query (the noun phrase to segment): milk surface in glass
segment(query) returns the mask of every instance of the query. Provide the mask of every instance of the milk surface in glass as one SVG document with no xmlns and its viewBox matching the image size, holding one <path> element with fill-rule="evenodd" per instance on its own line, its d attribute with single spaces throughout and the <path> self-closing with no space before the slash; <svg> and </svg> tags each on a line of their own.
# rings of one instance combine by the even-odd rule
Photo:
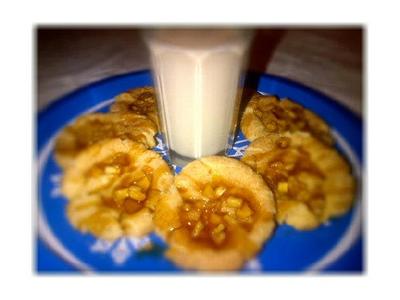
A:
<svg viewBox="0 0 400 300">
<path fill-rule="evenodd" d="M 182 165 L 191 160 L 204 156 L 218 154 L 225 150 L 228 139 L 236 123 L 238 102 L 239 102 L 238 87 L 242 69 L 251 36 L 250 32 L 246 30 L 224 29 L 215 30 L 207 29 L 164 29 L 145 31 L 145 39 L 150 50 L 152 65 L 159 105 L 161 119 L 173 162 Z"/>
</svg>

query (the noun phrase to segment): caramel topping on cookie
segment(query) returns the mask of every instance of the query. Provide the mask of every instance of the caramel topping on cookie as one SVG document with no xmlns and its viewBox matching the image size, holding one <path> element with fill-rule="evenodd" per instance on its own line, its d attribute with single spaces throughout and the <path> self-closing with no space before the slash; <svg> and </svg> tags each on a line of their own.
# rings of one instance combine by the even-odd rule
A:
<svg viewBox="0 0 400 300">
<path fill-rule="evenodd" d="M 129 139 L 133 141 L 139 142 L 149 148 L 155 146 L 154 136 L 157 131 L 156 125 L 150 120 L 143 116 L 131 113 L 110 114 L 94 113 L 79 117 L 74 123 L 64 128 L 57 138 L 55 146 L 55 157 L 58 163 L 64 168 L 73 164 L 75 158 L 79 153 L 87 147 L 100 141 L 114 138 Z"/>
<path fill-rule="evenodd" d="M 218 185 L 206 184 L 202 190 L 202 198 L 198 199 L 183 197 L 185 204 L 180 207 L 180 218 L 182 226 L 191 232 L 192 238 L 201 243 L 205 243 L 208 246 L 217 248 L 226 244 L 228 238 L 236 226 L 240 226 L 249 232 L 254 224 L 255 210 L 251 208 L 251 203 L 247 199 L 253 195 L 244 189 L 229 187 L 223 184 Z"/>
<path fill-rule="evenodd" d="M 178 195 L 173 185 L 173 176 L 168 166 L 162 158 L 155 152 L 147 149 L 142 145 L 129 140 L 113 139 L 95 144 L 80 153 L 76 159 L 76 163 L 66 171 L 63 181 L 62 190 L 70 201 L 67 208 L 68 216 L 72 224 L 83 232 L 89 232 L 99 237 L 112 240 L 123 235 L 140 236 L 147 234 L 153 229 L 153 212 L 160 197 L 169 197 L 173 194 Z"/>
<path fill-rule="evenodd" d="M 355 184 L 348 165 L 344 159 L 333 149 L 320 142 L 308 133 L 298 132 L 296 133 L 274 134 L 256 139 L 246 151 L 242 161 L 250 166 L 261 175 L 274 192 L 278 207 L 277 219 L 279 223 L 286 223 L 302 230 L 315 228 L 329 218 L 341 215 L 348 211 L 352 204 L 354 196 Z"/>
<path fill-rule="evenodd" d="M 115 102 L 110 108 L 110 112 L 131 112 L 142 115 L 147 116 L 151 120 L 159 127 L 157 104 L 154 88 L 150 87 L 143 87 L 129 90 L 117 96 Z"/>
<path fill-rule="evenodd" d="M 287 131 L 291 132 L 300 131 L 310 132 L 315 137 L 327 145 L 332 145 L 333 141 L 329 127 L 325 121 L 312 112 L 306 109 L 300 105 L 288 99 L 279 100 L 273 96 L 266 96 L 259 94 L 255 94 L 249 102 L 244 112 L 241 124 L 241 128 L 246 137 L 251 141 L 263 136 L 273 133 L 282 133 Z"/>
<path fill-rule="evenodd" d="M 272 233 L 274 226 L 274 220 L 275 206 L 272 193 L 261 177 L 239 161 L 225 157 L 213 156 L 200 159 L 190 163 L 175 178 L 175 184 L 181 197 L 180 201 L 160 201 L 156 208 L 155 219 L 156 229 L 166 240 L 170 247 L 166 255 L 178 265 L 188 269 L 209 270 L 227 270 L 240 268 L 244 262 L 256 254 Z"/>
</svg>

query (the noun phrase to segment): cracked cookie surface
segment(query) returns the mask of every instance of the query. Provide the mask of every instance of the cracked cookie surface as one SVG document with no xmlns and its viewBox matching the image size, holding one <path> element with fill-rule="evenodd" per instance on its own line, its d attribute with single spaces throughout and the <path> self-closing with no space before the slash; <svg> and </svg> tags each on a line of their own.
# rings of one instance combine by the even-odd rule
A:
<svg viewBox="0 0 400 300">
<path fill-rule="evenodd" d="M 277 222 L 286 223 L 300 230 L 307 230 L 316 228 L 322 223 L 333 217 L 342 215 L 348 211 L 353 204 L 355 189 L 355 182 L 348 164 L 335 149 L 327 146 L 319 141 L 310 134 L 302 132 L 295 133 L 273 134 L 254 140 L 247 149 L 242 160 L 261 175 L 274 192 L 277 205 Z"/>
<path fill-rule="evenodd" d="M 155 215 L 155 221 L 156 229 L 167 241 L 169 248 L 166 254 L 174 263 L 186 269 L 205 270 L 232 270 L 239 269 L 243 263 L 255 255 L 270 236 L 275 225 L 274 220 L 275 206 L 272 193 L 261 177 L 244 164 L 234 159 L 220 156 L 211 156 L 194 161 L 187 165 L 180 174 L 175 177 L 175 183 L 181 198 L 164 199 L 158 203 Z"/>
</svg>

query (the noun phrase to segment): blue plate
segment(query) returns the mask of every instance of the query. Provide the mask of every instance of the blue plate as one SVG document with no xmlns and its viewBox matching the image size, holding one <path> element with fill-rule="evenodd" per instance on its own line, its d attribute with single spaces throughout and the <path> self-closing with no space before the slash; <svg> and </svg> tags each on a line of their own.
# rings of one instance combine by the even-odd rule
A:
<svg viewBox="0 0 400 300">
<path fill-rule="evenodd" d="M 103 80 L 85 87 L 64 97 L 39 113 L 37 131 L 38 187 L 38 229 L 37 252 L 37 270 L 43 272 L 55 271 L 120 272 L 180 272 L 179 268 L 163 257 L 166 246 L 155 234 L 140 239 L 122 238 L 112 243 L 100 240 L 89 234 L 82 234 L 71 226 L 66 217 L 65 208 L 67 201 L 60 193 L 61 170 L 53 160 L 53 150 L 54 140 L 59 130 L 82 114 L 97 111 L 106 112 L 116 95 L 128 89 L 153 84 L 151 75 L 147 70 L 118 76 Z M 359 179 L 357 201 L 352 210 L 342 217 L 335 219 L 313 231 L 302 232 L 285 225 L 278 227 L 273 236 L 257 257 L 247 263 L 242 273 L 267 272 L 300 272 L 343 271 L 360 272 L 363 268 L 361 189 L 362 137 L 362 121 L 344 107 L 318 92 L 291 81 L 271 75 L 248 74 L 247 84 L 254 87 L 261 92 L 291 98 L 323 117 L 332 128 L 337 142 L 337 147 L 347 158 L 351 164 L 355 175 Z M 240 132 L 233 146 L 226 154 L 240 159 L 249 143 Z M 155 149 L 165 156 L 165 149 L 161 137 L 157 136 L 158 144 Z M 148 251 L 142 250 L 150 241 L 153 245 L 152 250 Z"/>
</svg>

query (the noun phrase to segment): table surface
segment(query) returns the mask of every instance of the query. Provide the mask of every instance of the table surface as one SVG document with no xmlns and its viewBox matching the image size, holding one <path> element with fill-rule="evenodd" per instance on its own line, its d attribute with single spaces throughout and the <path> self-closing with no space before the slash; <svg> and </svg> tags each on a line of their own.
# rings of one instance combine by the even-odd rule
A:
<svg viewBox="0 0 400 300">
<path fill-rule="evenodd" d="M 363 30 L 359 28 L 336 29 L 332 28 L 292 28 L 288 29 L 278 28 L 257 29 L 250 56 L 249 69 L 281 76 L 294 80 L 320 91 L 342 103 L 357 114 L 362 115 L 363 91 L 362 87 L 363 61 Z M 40 110 L 56 99 L 84 85 L 115 75 L 150 68 L 149 57 L 144 43 L 140 37 L 139 29 L 121 28 L 106 29 L 96 28 L 91 29 L 65 28 L 42 28 L 37 28 L 37 108 Z"/>
</svg>

